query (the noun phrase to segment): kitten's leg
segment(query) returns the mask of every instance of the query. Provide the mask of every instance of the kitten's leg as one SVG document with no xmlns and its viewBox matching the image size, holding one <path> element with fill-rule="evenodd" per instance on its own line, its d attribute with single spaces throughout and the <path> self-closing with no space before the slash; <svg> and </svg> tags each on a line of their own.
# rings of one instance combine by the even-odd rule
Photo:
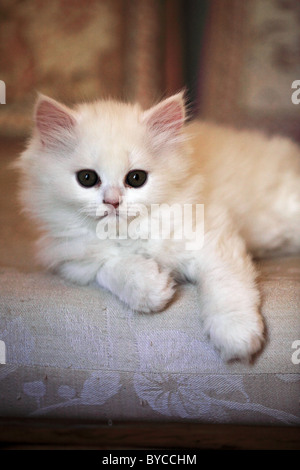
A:
<svg viewBox="0 0 300 470">
<path fill-rule="evenodd" d="M 248 359 L 262 347 L 264 326 L 259 310 L 260 298 L 255 280 L 256 276 L 255 269 L 250 258 L 246 253 L 243 241 L 238 235 L 225 233 L 225 236 L 212 237 L 208 234 L 208 241 L 200 252 L 200 281 L 201 309 L 205 330 L 214 344 L 220 351 L 223 358 L 227 360 L 235 358 L 242 359 Z"/>
<path fill-rule="evenodd" d="M 58 266 L 56 270 L 60 275 L 67 279 L 77 283 L 81 285 L 86 285 L 94 281 L 96 277 L 97 273 L 99 269 L 99 262 L 94 262 L 90 260 L 83 261 L 79 261 L 67 261 Z"/>
<path fill-rule="evenodd" d="M 117 296 L 134 310 L 144 312 L 162 311 L 173 296 L 175 288 L 175 284 L 170 276 L 168 271 L 160 269 L 157 263 L 152 259 L 147 259 L 139 255 L 132 255 L 129 257 L 110 258 L 99 270 L 96 277 L 99 285 L 107 289 Z"/>
</svg>

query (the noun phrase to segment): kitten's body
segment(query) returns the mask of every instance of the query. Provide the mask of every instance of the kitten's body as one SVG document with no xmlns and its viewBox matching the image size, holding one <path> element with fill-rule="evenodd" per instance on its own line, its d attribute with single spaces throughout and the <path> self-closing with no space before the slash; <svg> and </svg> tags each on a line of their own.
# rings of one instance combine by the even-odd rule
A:
<svg viewBox="0 0 300 470">
<path fill-rule="evenodd" d="M 187 127 L 187 132 L 195 136 L 191 142 L 194 150 L 193 157 L 206 183 L 202 193 L 208 201 L 229 210 L 235 229 L 239 231 L 246 243 L 249 250 L 255 255 L 266 255 L 276 252 L 287 254 L 300 250 L 300 230 L 299 226 L 300 214 L 299 186 L 300 180 L 300 148 L 288 139 L 276 136 L 269 138 L 259 132 L 245 131 L 238 131 L 205 123 L 196 122 Z"/>
<path fill-rule="evenodd" d="M 266 254 L 273 250 L 284 253 L 300 251 L 300 152 L 298 147 L 287 139 L 266 137 L 259 133 L 239 132 L 209 124 L 195 122 L 183 128 L 184 110 L 182 95 L 177 95 L 144 112 L 137 107 L 111 102 L 99 102 L 92 105 L 83 105 L 72 111 L 47 98 L 40 98 L 37 106 L 35 134 L 28 148 L 21 157 L 19 164 L 23 172 L 22 200 L 31 213 L 41 221 L 46 234 L 40 241 L 40 258 L 45 265 L 55 268 L 65 277 L 82 284 L 97 281 L 100 285 L 108 289 L 135 310 L 148 312 L 162 310 L 173 297 L 176 280 L 188 279 L 199 286 L 199 310 L 205 330 L 225 358 L 248 357 L 260 349 L 263 341 L 263 323 L 259 313 L 259 295 L 255 282 L 256 273 L 247 250 L 257 255 Z M 110 213 L 107 217 L 114 217 L 119 210 L 122 224 L 122 209 L 126 204 L 129 211 L 138 203 L 149 208 L 151 204 L 204 204 L 205 237 L 203 246 L 196 250 L 186 250 L 186 240 L 128 239 L 99 239 L 98 225 L 102 220 L 96 210 L 103 203 Z M 80 169 L 93 169 L 101 178 L 102 183 L 90 188 L 80 187 L 75 176 Z M 133 169 L 145 170 L 148 176 L 145 184 L 137 189 L 124 184 L 124 177 Z M 119 207 L 113 208 L 117 198 L 122 201 Z"/>
</svg>

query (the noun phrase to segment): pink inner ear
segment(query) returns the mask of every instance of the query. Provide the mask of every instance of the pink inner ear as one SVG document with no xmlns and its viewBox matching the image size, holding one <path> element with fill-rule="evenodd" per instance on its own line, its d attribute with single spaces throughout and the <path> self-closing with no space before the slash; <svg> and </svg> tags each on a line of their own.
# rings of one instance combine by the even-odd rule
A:
<svg viewBox="0 0 300 470">
<path fill-rule="evenodd" d="M 149 119 L 148 123 L 151 128 L 155 131 L 166 131 L 168 130 L 177 132 L 181 129 L 184 118 L 182 105 L 181 107 L 179 103 L 173 102 L 165 104 L 162 108 L 158 108 Z"/>
<path fill-rule="evenodd" d="M 152 134 L 155 140 L 155 143 L 160 145 L 169 142 L 174 142 L 178 137 L 184 123 L 185 117 L 185 111 L 183 97 L 181 93 L 165 100 L 157 105 L 144 112 L 143 120 Z"/>
<path fill-rule="evenodd" d="M 48 140 L 55 141 L 55 134 L 59 131 L 66 130 L 70 130 L 75 124 L 75 120 L 73 116 L 65 109 L 58 104 L 52 102 L 47 100 L 42 100 L 38 105 L 36 112 L 36 124 L 41 136 L 44 143 Z"/>
</svg>

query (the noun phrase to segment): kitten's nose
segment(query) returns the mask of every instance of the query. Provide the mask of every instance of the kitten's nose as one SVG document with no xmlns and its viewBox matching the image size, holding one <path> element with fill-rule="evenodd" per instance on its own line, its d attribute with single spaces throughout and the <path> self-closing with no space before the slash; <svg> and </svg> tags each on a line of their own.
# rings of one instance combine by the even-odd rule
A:
<svg viewBox="0 0 300 470">
<path fill-rule="evenodd" d="M 116 209 L 119 207 L 121 199 L 122 194 L 120 189 L 118 188 L 110 188 L 106 190 L 103 197 L 103 203 L 111 205 Z"/>
<path fill-rule="evenodd" d="M 119 201 L 112 201 L 105 199 L 103 201 L 104 204 L 108 204 L 113 206 L 116 210 L 117 209 L 119 205 Z"/>
</svg>

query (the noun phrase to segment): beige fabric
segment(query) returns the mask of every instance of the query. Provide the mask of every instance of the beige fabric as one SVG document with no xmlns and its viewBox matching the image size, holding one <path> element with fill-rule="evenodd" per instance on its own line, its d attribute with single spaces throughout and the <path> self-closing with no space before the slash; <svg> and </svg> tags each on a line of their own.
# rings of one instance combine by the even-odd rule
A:
<svg viewBox="0 0 300 470">
<path fill-rule="evenodd" d="M 153 315 L 134 314 L 110 294 L 95 286 L 78 287 L 51 275 L 37 272 L 30 274 L 7 268 L 0 271 L 1 300 L 0 339 L 6 344 L 6 365 L 0 365 L 0 415 L 38 416 L 42 415 L 84 418 L 121 419 L 138 418 L 175 420 L 180 419 L 207 422 L 271 423 L 300 424 L 299 410 L 299 365 L 292 362 L 293 344 L 300 336 L 299 311 L 300 259 L 270 261 L 264 264 L 261 284 L 264 300 L 263 311 L 268 329 L 268 341 L 264 350 L 252 365 L 236 363 L 224 364 L 201 332 L 195 287 L 183 286 L 177 299 L 164 313 Z"/>
</svg>

